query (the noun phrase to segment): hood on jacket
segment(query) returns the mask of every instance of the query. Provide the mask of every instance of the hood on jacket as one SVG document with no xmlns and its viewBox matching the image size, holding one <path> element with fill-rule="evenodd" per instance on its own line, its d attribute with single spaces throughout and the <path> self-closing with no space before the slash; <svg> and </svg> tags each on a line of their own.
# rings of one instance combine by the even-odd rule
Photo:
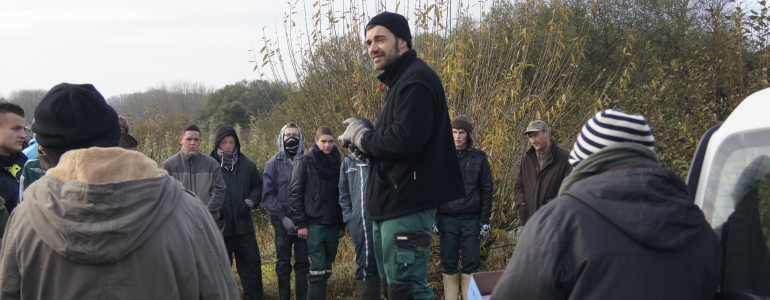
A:
<svg viewBox="0 0 770 300">
<path fill-rule="evenodd" d="M 235 138 L 236 146 L 236 153 L 241 153 L 241 147 L 239 138 L 236 131 L 233 126 L 225 125 L 220 127 L 217 131 L 215 138 L 214 145 L 213 143 L 214 148 L 211 153 L 211 156 L 216 158 L 218 156 L 217 152 L 219 148 L 218 147 L 219 142 L 226 136 L 232 136 Z"/>
<path fill-rule="evenodd" d="M 25 202 L 33 229 L 46 245 L 63 257 L 74 262 L 86 264 L 107 264 L 117 262 L 140 246 L 157 231 L 173 210 L 178 198 L 177 193 L 183 192 L 180 184 L 157 167 L 157 163 L 138 152 L 115 147 L 111 148 L 95 148 L 72 150 L 65 153 L 57 166 L 48 170 L 46 175 L 25 191 Z"/>
<path fill-rule="evenodd" d="M 612 170 L 581 180 L 563 194 L 571 195 L 587 205 L 638 243 L 649 248 L 675 251 L 683 248 L 702 232 L 702 226 L 705 226 L 704 216 L 701 210 L 689 200 L 689 195 L 685 184 L 674 172 L 661 168 L 627 168 L 629 169 Z"/>
<path fill-rule="evenodd" d="M 283 151 L 285 150 L 284 146 L 284 142 L 283 138 L 285 130 L 291 123 L 287 123 L 280 129 L 277 141 L 278 143 L 279 149 L 279 153 L 285 153 L 282 155 L 286 156 L 285 152 Z M 295 159 L 303 155 L 303 151 L 302 147 L 303 143 L 303 135 L 301 130 L 298 125 L 297 127 L 299 132 L 299 147 L 297 152 L 292 160 L 297 160 Z"/>
</svg>

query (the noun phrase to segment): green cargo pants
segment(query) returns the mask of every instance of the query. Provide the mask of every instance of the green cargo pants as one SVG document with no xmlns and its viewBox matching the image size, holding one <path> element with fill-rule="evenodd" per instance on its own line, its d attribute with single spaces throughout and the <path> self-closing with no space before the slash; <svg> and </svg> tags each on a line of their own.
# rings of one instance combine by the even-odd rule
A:
<svg viewBox="0 0 770 300">
<path fill-rule="evenodd" d="M 337 226 L 315 225 L 312 224 L 308 226 L 308 237 L 307 241 L 308 249 L 308 254 L 311 261 L 308 277 L 308 281 L 319 281 L 325 278 L 329 278 L 332 273 L 332 265 L 336 256 L 339 243 L 339 236 L 340 228 Z"/>
<path fill-rule="evenodd" d="M 387 294 L 390 299 L 434 299 L 434 294 L 427 282 L 428 263 L 430 259 L 430 249 L 431 237 L 429 232 L 434 220 L 436 209 L 435 208 L 383 221 L 373 221 L 373 235 L 375 255 L 381 278 L 387 278 Z"/>
</svg>

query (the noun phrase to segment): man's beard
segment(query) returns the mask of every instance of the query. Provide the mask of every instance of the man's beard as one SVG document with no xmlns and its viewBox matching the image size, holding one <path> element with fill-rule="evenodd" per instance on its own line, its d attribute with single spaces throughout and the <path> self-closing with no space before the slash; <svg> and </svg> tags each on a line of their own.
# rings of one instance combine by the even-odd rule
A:
<svg viewBox="0 0 770 300">
<path fill-rule="evenodd" d="M 400 39 L 396 39 L 393 49 L 392 48 L 393 52 L 389 53 L 381 51 L 379 51 L 384 53 L 384 62 L 378 68 L 375 64 L 375 68 L 378 70 L 386 70 L 401 56 L 398 56 L 399 49 L 398 44 Z"/>
</svg>

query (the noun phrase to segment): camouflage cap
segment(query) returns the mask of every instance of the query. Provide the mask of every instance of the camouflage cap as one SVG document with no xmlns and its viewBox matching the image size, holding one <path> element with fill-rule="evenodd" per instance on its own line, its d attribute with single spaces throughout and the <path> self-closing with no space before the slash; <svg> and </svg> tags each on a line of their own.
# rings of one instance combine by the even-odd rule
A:
<svg viewBox="0 0 770 300">
<path fill-rule="evenodd" d="M 549 126 L 543 121 L 539 120 L 535 120 L 535 121 L 530 122 L 524 134 L 526 135 L 526 134 L 531 132 L 546 131 L 550 131 Z"/>
</svg>

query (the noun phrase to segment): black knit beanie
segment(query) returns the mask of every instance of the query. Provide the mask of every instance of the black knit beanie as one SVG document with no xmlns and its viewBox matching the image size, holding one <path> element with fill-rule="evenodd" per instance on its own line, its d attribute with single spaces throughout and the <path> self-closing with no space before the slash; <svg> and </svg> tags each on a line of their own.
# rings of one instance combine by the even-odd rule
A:
<svg viewBox="0 0 770 300">
<path fill-rule="evenodd" d="M 451 121 L 451 125 L 453 129 L 460 129 L 465 130 L 468 134 L 467 148 L 469 149 L 473 147 L 473 126 L 470 120 L 466 115 L 460 114 Z"/>
<path fill-rule="evenodd" d="M 54 164 L 58 164 L 61 155 L 70 150 L 94 147 L 115 147 L 119 145 L 121 135 L 117 113 L 105 100 L 101 94 L 90 84 L 75 85 L 66 83 L 62 83 L 53 87 L 42 99 L 34 112 L 35 122 L 32 127 L 38 143 L 45 148 L 46 153 Z"/>
<path fill-rule="evenodd" d="M 367 24 L 364 28 L 368 28 L 371 25 L 380 25 L 388 29 L 397 36 L 407 41 L 409 50 L 412 48 L 412 37 L 408 23 L 405 17 L 399 14 L 385 11 L 379 14 L 372 18 Z"/>
</svg>

